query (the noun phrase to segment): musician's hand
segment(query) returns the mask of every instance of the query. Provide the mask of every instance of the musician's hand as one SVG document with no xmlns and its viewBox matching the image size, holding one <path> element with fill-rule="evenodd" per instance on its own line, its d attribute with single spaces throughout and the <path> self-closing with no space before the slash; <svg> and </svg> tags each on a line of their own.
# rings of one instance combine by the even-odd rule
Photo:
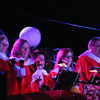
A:
<svg viewBox="0 0 100 100">
<path fill-rule="evenodd" d="M 60 66 L 62 68 L 66 68 L 67 65 L 63 62 L 63 63 L 58 64 L 58 66 Z"/>
</svg>

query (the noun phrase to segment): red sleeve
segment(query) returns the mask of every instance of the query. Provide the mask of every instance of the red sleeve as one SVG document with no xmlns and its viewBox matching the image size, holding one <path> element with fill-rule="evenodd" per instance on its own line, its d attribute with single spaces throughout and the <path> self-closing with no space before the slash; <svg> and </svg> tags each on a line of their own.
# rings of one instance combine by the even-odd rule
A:
<svg viewBox="0 0 100 100">
<path fill-rule="evenodd" d="M 81 80 L 85 82 L 88 82 L 92 76 L 93 74 L 93 72 L 90 72 L 90 68 L 93 66 L 99 66 L 98 63 L 89 57 L 87 56 L 83 56 L 81 57 L 77 60 L 76 65 L 75 71 L 81 74 L 80 79 Z M 80 90 L 82 94 L 83 92 L 83 85 L 84 84 L 80 83 Z M 81 70 L 80 71 L 80 69 L 81 69 Z"/>
<path fill-rule="evenodd" d="M 55 83 L 52 78 L 53 76 L 57 76 L 57 73 L 53 72 L 50 72 L 48 76 L 47 77 L 47 83 L 51 91 L 53 88 Z"/>
<path fill-rule="evenodd" d="M 10 67 L 8 63 L 9 62 L 1 59 L 0 60 L 0 72 L 5 71 L 10 71 Z"/>
<path fill-rule="evenodd" d="M 81 73 L 81 79 L 84 81 L 89 81 L 91 77 L 93 74 L 92 72 L 89 72 L 91 67 L 94 65 L 90 62 L 92 62 L 92 59 L 88 57 L 84 56 L 80 58 L 79 58 L 76 63 L 76 67 L 75 71 L 79 73 Z"/>
</svg>

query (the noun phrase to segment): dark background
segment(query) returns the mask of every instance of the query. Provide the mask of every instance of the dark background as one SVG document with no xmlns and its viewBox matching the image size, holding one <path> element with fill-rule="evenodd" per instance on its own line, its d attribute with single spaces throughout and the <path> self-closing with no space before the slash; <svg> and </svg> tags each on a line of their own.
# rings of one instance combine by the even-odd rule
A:
<svg viewBox="0 0 100 100">
<path fill-rule="evenodd" d="M 39 45 L 37 47 L 38 49 L 47 47 L 48 48 L 52 51 L 53 49 L 58 48 L 68 47 L 72 48 L 75 53 L 75 57 L 77 60 L 77 56 L 84 51 L 87 50 L 87 45 L 90 38 L 94 36 L 100 36 L 100 31 L 82 27 L 78 27 L 74 26 L 73 25 L 73 24 L 95 28 L 99 29 L 100 27 L 100 1 L 88 0 L 62 0 L 58 1 L 54 0 L 38 0 L 28 1 L 30 0 L 24 1 L 10 1 L 10 0 L 7 2 L 1 3 L 0 14 L 0 28 L 5 31 L 10 43 L 10 47 L 9 50 L 11 50 L 13 43 L 19 36 L 20 31 L 25 27 L 30 26 L 31 26 L 35 27 L 39 29 L 41 33 L 41 41 Z M 72 24 L 72 25 L 68 25 L 68 23 Z"/>
</svg>

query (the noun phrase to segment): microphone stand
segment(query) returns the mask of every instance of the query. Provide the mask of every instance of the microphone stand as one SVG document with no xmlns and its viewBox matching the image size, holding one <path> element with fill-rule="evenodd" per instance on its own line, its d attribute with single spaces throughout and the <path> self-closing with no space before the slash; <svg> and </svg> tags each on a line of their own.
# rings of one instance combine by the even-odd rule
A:
<svg viewBox="0 0 100 100">
<path fill-rule="evenodd" d="M 73 83 L 74 86 L 76 84 L 79 77 L 80 77 L 80 73 L 78 73 L 76 77 L 74 82 Z"/>
<path fill-rule="evenodd" d="M 90 83 L 94 83 L 93 82 L 96 76 L 97 72 L 94 72 L 93 77 L 90 82 Z"/>
<path fill-rule="evenodd" d="M 79 81 L 77 81 L 80 76 L 81 67 L 80 66 L 79 71 L 77 75 L 73 84 L 74 86 L 77 82 Z M 80 81 L 80 82 L 84 83 L 81 81 Z"/>
<path fill-rule="evenodd" d="M 90 72 L 95 72 L 93 73 L 93 77 L 91 77 L 91 79 L 87 82 L 86 82 L 79 80 L 80 83 L 87 84 L 94 84 L 95 86 L 95 82 L 92 82 L 95 80 L 97 72 L 100 73 L 100 68 L 96 67 L 92 67 L 90 70 Z M 97 85 L 97 82 L 96 83 Z"/>
</svg>

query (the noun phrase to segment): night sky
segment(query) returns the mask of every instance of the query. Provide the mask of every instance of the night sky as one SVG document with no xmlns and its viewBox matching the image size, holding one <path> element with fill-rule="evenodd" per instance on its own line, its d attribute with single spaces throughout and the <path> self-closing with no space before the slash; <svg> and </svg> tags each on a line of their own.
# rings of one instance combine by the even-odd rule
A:
<svg viewBox="0 0 100 100">
<path fill-rule="evenodd" d="M 94 36 L 100 36 L 100 31 L 98 30 L 88 29 L 90 28 L 94 28 L 99 29 L 100 27 L 100 5 L 99 7 L 100 1 L 84 0 L 83 1 L 79 0 L 62 0 L 58 1 L 54 0 L 37 0 L 29 1 L 30 0 L 22 2 L 14 1 L 9 1 L 6 6 L 2 6 L 0 10 L 1 14 L 0 15 L 0 26 L 2 30 L 4 30 L 9 40 L 10 44 L 10 50 L 13 44 L 13 43 L 19 36 L 20 31 L 25 27 L 30 26 L 36 27 L 41 33 L 41 41 L 39 45 L 37 47 L 38 49 L 47 47 L 51 50 L 58 48 L 69 47 L 73 49 L 76 57 L 81 53 L 87 49 L 87 44 L 90 38 Z M 84 27 L 76 27 L 75 24 L 83 26 Z M 3 3 L 4 5 L 6 4 L 4 3 Z"/>
</svg>

